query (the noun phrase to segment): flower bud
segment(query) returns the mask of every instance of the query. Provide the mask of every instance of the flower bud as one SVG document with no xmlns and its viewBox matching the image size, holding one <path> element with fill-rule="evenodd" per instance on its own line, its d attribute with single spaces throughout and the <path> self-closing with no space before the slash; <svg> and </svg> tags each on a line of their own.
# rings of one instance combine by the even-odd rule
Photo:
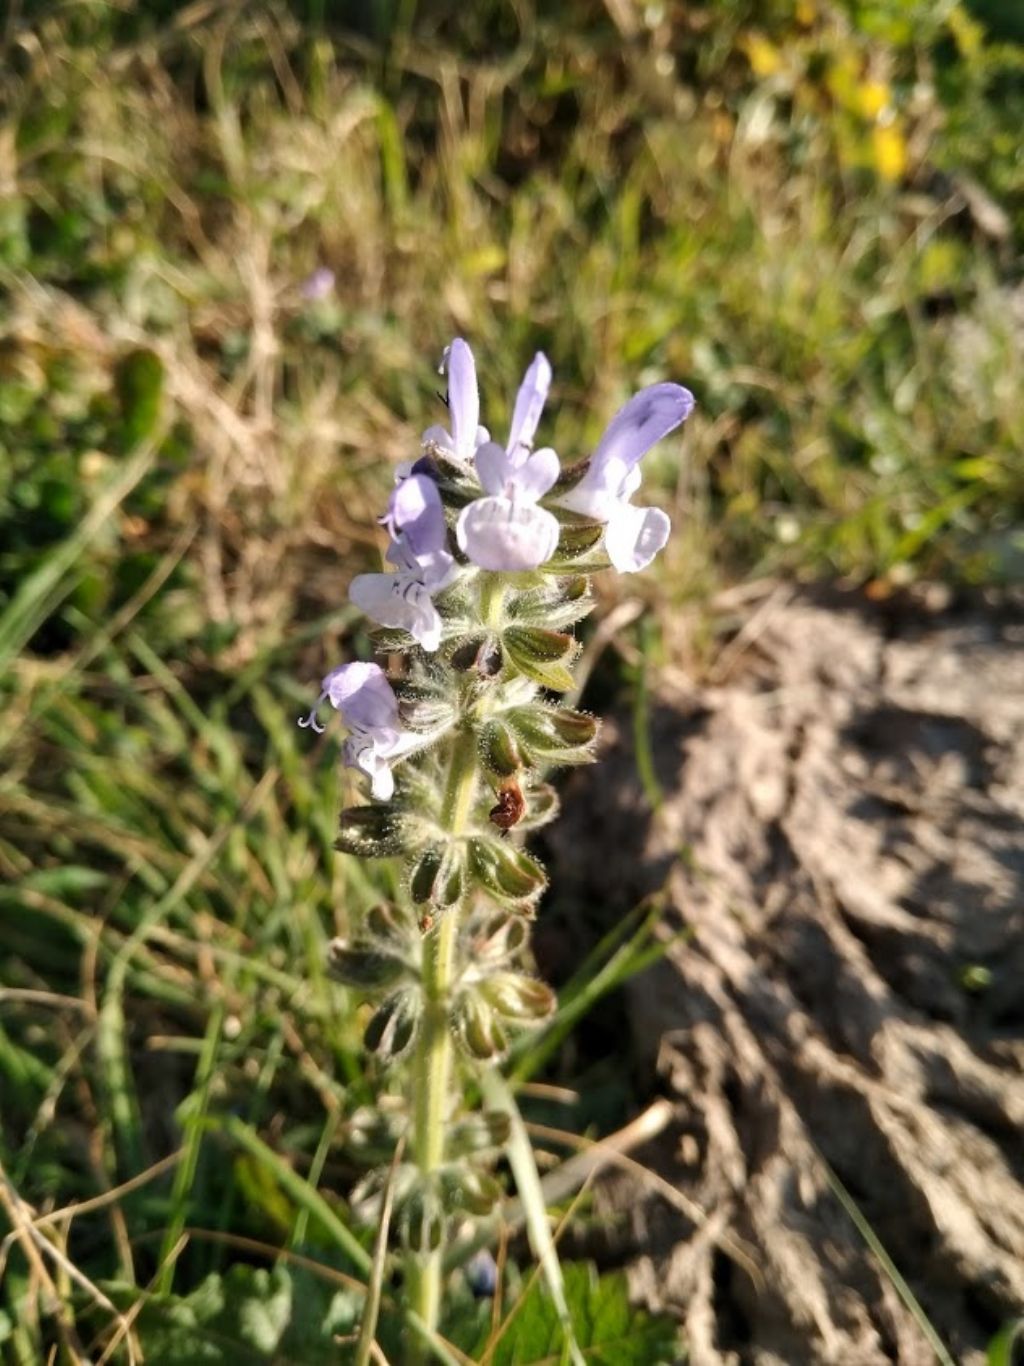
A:
<svg viewBox="0 0 1024 1366">
<path fill-rule="evenodd" d="M 399 718 L 402 728 L 421 733 L 440 731 L 454 722 L 456 712 L 452 702 L 442 694 L 428 687 L 404 682 L 394 687 L 398 700 Z"/>
<path fill-rule="evenodd" d="M 335 846 L 343 852 L 362 857 L 375 858 L 388 857 L 408 851 L 411 832 L 408 826 L 390 805 L 379 803 L 343 809 L 339 823 L 339 836 Z"/>
<path fill-rule="evenodd" d="M 467 1284 L 474 1298 L 482 1299 L 494 1296 L 498 1285 L 498 1267 L 492 1253 L 486 1248 L 480 1248 L 468 1259 L 463 1268 Z"/>
<path fill-rule="evenodd" d="M 385 1000 L 372 1017 L 364 1033 L 364 1047 L 385 1062 L 394 1062 L 408 1052 L 417 1034 L 422 1010 L 422 1000 L 419 988 L 410 986 L 399 990 Z"/>
<path fill-rule="evenodd" d="M 469 840 L 470 866 L 478 882 L 497 898 L 514 901 L 529 901 L 540 895 L 548 883 L 542 867 L 531 855 L 500 839 L 480 836 Z"/>
<path fill-rule="evenodd" d="M 532 757 L 547 763 L 568 764 L 592 762 L 593 758 L 592 746 L 597 733 L 597 722 L 594 717 L 566 708 L 559 708 L 537 703 L 532 705 L 514 708 L 504 714 L 505 722 L 511 726 Z"/>
<path fill-rule="evenodd" d="M 549 579 L 542 588 L 521 595 L 511 603 L 510 612 L 513 621 L 521 624 L 542 626 L 552 630 L 563 630 L 587 616 L 593 608 L 589 579 L 583 574 L 567 578 Z"/>
<path fill-rule="evenodd" d="M 539 783 L 529 789 L 527 795 L 527 810 L 518 827 L 520 831 L 531 831 L 546 825 L 557 816 L 560 806 L 558 795 L 553 787 L 546 783 Z"/>
<path fill-rule="evenodd" d="M 333 978 L 346 986 L 370 993 L 391 987 L 403 977 L 409 975 L 409 967 L 401 957 L 385 952 L 373 945 L 363 942 L 350 943 L 337 938 L 331 941 L 328 950 L 328 968 Z"/>
<path fill-rule="evenodd" d="M 501 1186 L 495 1178 L 473 1166 L 463 1165 L 458 1167 L 450 1166 L 445 1169 L 442 1178 L 442 1187 L 446 1208 L 462 1208 L 472 1215 L 479 1217 L 485 1217 L 501 1199 L 503 1194 Z"/>
<path fill-rule="evenodd" d="M 354 1112 L 344 1128 L 344 1140 L 346 1149 L 364 1163 L 385 1163 L 390 1162 L 399 1138 L 408 1131 L 408 1116 L 404 1113 L 383 1111 L 379 1105 L 361 1107 Z"/>
<path fill-rule="evenodd" d="M 401 953 L 408 958 L 411 950 L 414 957 L 418 957 L 420 940 L 415 920 L 404 908 L 394 903 L 383 902 L 377 904 L 367 912 L 364 922 L 364 929 L 367 936 L 378 943 Z"/>
<path fill-rule="evenodd" d="M 410 892 L 413 902 L 418 905 L 428 901 L 432 898 L 443 861 L 443 849 L 435 845 L 424 852 L 414 867 L 410 880 Z"/>
<path fill-rule="evenodd" d="M 380 1220 L 385 1188 L 390 1178 L 389 1166 L 380 1166 L 370 1171 L 353 1188 L 349 1197 L 349 1206 L 356 1220 L 363 1225 L 377 1224 Z M 400 1163 L 394 1178 L 394 1198 L 397 1208 L 413 1193 L 419 1179 L 418 1170 L 413 1163 Z"/>
<path fill-rule="evenodd" d="M 507 1050 L 509 1041 L 507 1031 L 490 1006 L 473 990 L 462 992 L 455 1005 L 453 1022 L 456 1034 L 466 1050 L 473 1057 L 480 1060 L 489 1060 L 502 1056 Z"/>
<path fill-rule="evenodd" d="M 412 871 L 410 882 L 410 893 L 415 904 L 420 905 L 430 902 L 441 908 L 452 906 L 460 900 L 464 886 L 464 848 L 459 844 L 451 843 L 446 846 L 434 846 L 422 855 Z"/>
<path fill-rule="evenodd" d="M 454 1159 L 488 1151 L 503 1146 L 509 1137 L 510 1123 L 508 1115 L 500 1111 L 484 1111 L 471 1114 L 456 1123 L 448 1133 L 446 1150 L 449 1158 Z"/>
<path fill-rule="evenodd" d="M 567 691 L 574 682 L 569 666 L 579 652 L 579 644 L 571 635 L 534 626 L 509 626 L 503 633 L 503 645 L 508 656 L 517 670 L 543 687 L 558 691 Z"/>
<path fill-rule="evenodd" d="M 459 672 L 468 672 L 474 669 L 481 678 L 490 679 L 500 671 L 502 664 L 502 655 L 499 641 L 493 635 L 479 635 L 472 637 L 456 648 L 451 657 L 452 666 Z"/>
<path fill-rule="evenodd" d="M 454 906 L 462 897 L 465 884 L 465 850 L 459 846 L 450 846 L 444 862 L 439 880 L 436 899 L 437 905 L 443 908 Z"/>
<path fill-rule="evenodd" d="M 597 546 L 604 530 L 603 524 L 590 522 L 574 523 L 562 523 L 558 542 L 553 558 L 557 561 L 571 561 L 579 559 Z"/>
<path fill-rule="evenodd" d="M 508 725 L 499 720 L 491 720 L 481 728 L 479 736 L 479 746 L 481 758 L 486 768 L 492 773 L 501 777 L 511 776 L 526 764 L 526 760 L 514 734 Z"/>
<path fill-rule="evenodd" d="M 406 1248 L 414 1252 L 423 1253 L 437 1251 L 445 1237 L 447 1221 L 445 1206 L 440 1192 L 433 1181 L 419 1181 L 402 1202 L 397 1219 L 400 1237 Z"/>
<path fill-rule="evenodd" d="M 527 926 L 521 916 L 507 912 L 496 912 L 490 909 L 485 916 L 476 917 L 467 924 L 464 931 L 467 959 L 481 972 L 489 971 L 494 967 L 509 963 L 525 948 L 528 938 Z"/>
<path fill-rule="evenodd" d="M 552 1014 L 556 1005 L 555 993 L 544 983 L 524 974 L 509 972 L 498 972 L 484 979 L 479 983 L 478 990 L 495 1011 L 505 1019 L 522 1024 L 538 1023 Z"/>
</svg>

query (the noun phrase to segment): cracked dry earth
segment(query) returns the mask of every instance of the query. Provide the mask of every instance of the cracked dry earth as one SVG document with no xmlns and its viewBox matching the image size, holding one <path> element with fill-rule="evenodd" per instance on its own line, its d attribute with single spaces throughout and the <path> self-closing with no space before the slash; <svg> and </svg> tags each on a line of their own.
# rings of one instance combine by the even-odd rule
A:
<svg viewBox="0 0 1024 1366">
<path fill-rule="evenodd" d="M 981 1363 L 993 1333 L 1024 1310 L 1024 612 L 889 616 L 869 605 L 831 606 L 780 590 L 726 652 L 731 663 L 722 681 L 658 699 L 650 735 L 665 804 L 653 817 L 640 794 L 628 725 L 611 734 L 599 782 L 582 772 L 570 780 L 553 853 L 562 892 L 611 916 L 661 887 L 669 927 L 689 926 L 690 936 L 628 988 L 637 1069 L 674 1102 L 674 1122 L 659 1140 L 634 1155 L 699 1207 L 689 1219 L 636 1179 L 622 1174 L 603 1181 L 599 1195 L 638 1295 L 683 1317 L 692 1363 L 930 1364 L 936 1355 L 839 1197 L 848 1193 L 907 1282 L 954 1362 Z M 621 849 L 615 862 L 581 858 L 580 850 Z"/>
</svg>

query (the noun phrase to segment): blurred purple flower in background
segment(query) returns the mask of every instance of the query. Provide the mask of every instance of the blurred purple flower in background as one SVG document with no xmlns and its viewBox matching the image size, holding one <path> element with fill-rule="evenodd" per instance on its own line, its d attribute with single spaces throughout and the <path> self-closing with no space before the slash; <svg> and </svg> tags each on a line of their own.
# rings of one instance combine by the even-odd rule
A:
<svg viewBox="0 0 1024 1366">
<path fill-rule="evenodd" d="M 480 1248 L 465 1262 L 464 1273 L 471 1292 L 477 1298 L 491 1298 L 495 1293 L 498 1282 L 498 1267 L 493 1255 L 488 1248 Z"/>
<path fill-rule="evenodd" d="M 327 267 L 321 266 L 303 281 L 300 287 L 300 293 L 305 300 L 312 302 L 321 301 L 330 295 L 334 289 L 336 277 L 333 271 Z"/>
</svg>

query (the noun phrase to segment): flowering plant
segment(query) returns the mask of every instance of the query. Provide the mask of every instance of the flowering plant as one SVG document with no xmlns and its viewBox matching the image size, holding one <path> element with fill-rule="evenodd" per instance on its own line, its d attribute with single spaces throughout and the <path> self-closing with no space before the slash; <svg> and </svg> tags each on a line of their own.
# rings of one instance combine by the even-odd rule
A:
<svg viewBox="0 0 1024 1366">
<path fill-rule="evenodd" d="M 552 377 L 549 362 L 538 352 L 523 378 L 504 446 L 482 426 L 474 358 L 467 342 L 457 338 L 446 351 L 449 424 L 425 431 L 420 458 L 399 470 L 382 522 L 389 534 L 388 572 L 359 575 L 351 584 L 350 597 L 378 626 L 381 649 L 406 655 L 404 675 L 392 682 L 376 663 L 346 663 L 325 676 L 319 699 L 302 725 L 323 729 L 316 710 L 324 701 L 339 712 L 347 731 L 342 760 L 369 778 L 371 800 L 341 812 L 339 848 L 360 857 L 400 857 L 405 864 L 405 905 L 377 907 L 349 938 L 332 943 L 331 968 L 337 979 L 378 1002 L 365 1033 L 365 1046 L 385 1064 L 410 1066 L 410 1107 L 366 1117 L 366 1148 L 399 1154 L 393 1166 L 373 1169 L 352 1194 L 353 1208 L 369 1219 L 379 1218 L 388 1191 L 407 1261 L 410 1306 L 430 1330 L 440 1311 L 444 1251 L 459 1223 L 488 1213 L 502 1192 L 490 1169 L 509 1131 L 503 1112 L 467 1106 L 476 1073 L 501 1061 L 516 1031 L 538 1026 L 555 1010 L 555 994 L 527 970 L 529 928 L 547 881 L 543 867 L 518 838 L 555 817 L 558 797 L 545 778 L 553 767 L 592 760 L 597 720 L 552 698 L 571 687 L 578 647 L 571 628 L 591 611 L 589 574 L 610 564 L 625 573 L 644 568 L 667 541 L 670 519 L 659 509 L 634 506 L 643 455 L 689 416 L 694 398 L 680 385 L 660 382 L 641 391 L 615 415 L 591 456 L 565 470 L 551 447 L 533 448 Z"/>
</svg>

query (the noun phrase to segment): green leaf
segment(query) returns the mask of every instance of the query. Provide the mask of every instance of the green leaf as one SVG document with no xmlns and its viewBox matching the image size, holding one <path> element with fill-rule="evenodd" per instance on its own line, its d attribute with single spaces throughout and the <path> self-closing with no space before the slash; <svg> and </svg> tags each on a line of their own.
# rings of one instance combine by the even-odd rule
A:
<svg viewBox="0 0 1024 1366">
<path fill-rule="evenodd" d="M 122 411 L 122 440 L 126 451 L 132 450 L 153 433 L 160 416 L 164 382 L 164 367 L 158 356 L 150 350 L 139 349 L 124 357 L 118 365 L 115 378 L 116 388 Z"/>
<path fill-rule="evenodd" d="M 682 1358 L 678 1325 L 668 1318 L 655 1316 L 630 1304 L 625 1276 L 621 1272 L 600 1276 L 591 1263 L 566 1263 L 562 1268 L 565 1297 L 579 1348 L 589 1366 L 672 1366 Z M 538 1279 L 531 1287 L 490 1359 L 492 1366 L 534 1366 L 562 1359 L 563 1335 L 556 1306 L 543 1281 Z M 478 1360 L 491 1336 L 489 1330 L 480 1332 L 473 1355 Z"/>
<path fill-rule="evenodd" d="M 189 1296 L 157 1295 L 148 1298 L 137 1321 L 147 1366 L 267 1366 L 280 1361 L 302 1361 L 304 1366 L 326 1366 L 337 1361 L 336 1334 L 352 1332 L 363 1300 L 360 1294 L 346 1289 L 334 1290 L 310 1274 L 280 1266 L 270 1270 L 237 1264 L 224 1275 L 210 1274 Z"/>
<path fill-rule="evenodd" d="M 25 876 L 21 885 L 24 890 L 31 890 L 59 898 L 71 897 L 79 893 L 93 891 L 107 885 L 110 879 L 106 872 L 74 864 L 37 870 Z"/>
<path fill-rule="evenodd" d="M 1005 1325 L 989 1343 L 986 1355 L 988 1366 L 1014 1366 L 1016 1356 L 1015 1346 L 1024 1341 L 1024 1319 L 1018 1319 Z"/>
</svg>

